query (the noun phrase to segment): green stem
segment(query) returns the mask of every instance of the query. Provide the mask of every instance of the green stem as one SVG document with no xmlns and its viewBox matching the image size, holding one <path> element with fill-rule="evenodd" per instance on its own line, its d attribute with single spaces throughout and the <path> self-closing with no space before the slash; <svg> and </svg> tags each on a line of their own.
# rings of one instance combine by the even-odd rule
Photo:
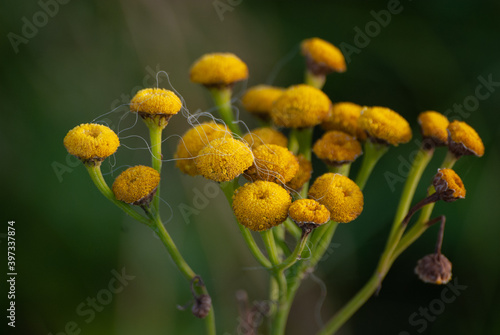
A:
<svg viewBox="0 0 500 335">
<path fill-rule="evenodd" d="M 280 262 L 278 255 L 277 249 L 273 233 L 271 229 L 269 229 L 262 232 L 261 233 L 262 238 L 269 258 L 273 267 L 276 267 Z"/>
<path fill-rule="evenodd" d="M 297 243 L 295 248 L 292 254 L 288 257 L 280 264 L 278 265 L 277 270 L 279 271 L 283 271 L 294 265 L 297 261 L 301 259 L 301 256 L 303 251 L 306 244 L 309 239 L 310 234 L 303 234 L 301 238 L 299 243 Z"/>
<path fill-rule="evenodd" d="M 289 148 L 298 144 L 298 148 L 296 151 L 290 150 L 297 155 L 302 154 L 307 160 L 311 161 L 311 157 L 312 139 L 314 128 L 310 127 L 298 130 L 300 129 L 292 129 L 290 133 L 289 138 L 290 143 Z M 309 181 L 304 184 L 300 193 L 302 198 L 306 198 L 309 187 Z"/>
<path fill-rule="evenodd" d="M 221 117 L 231 131 L 236 135 L 241 136 L 242 134 L 240 127 L 238 123 L 234 123 L 234 117 L 231 102 L 232 88 L 228 87 L 222 88 L 211 88 L 210 92 L 213 98 L 215 104 L 219 111 Z"/>
<path fill-rule="evenodd" d="M 191 282 L 195 278 L 196 274 L 194 272 L 184 259 L 181 254 L 168 232 L 165 228 L 161 220 L 159 215 L 154 215 L 154 225 L 156 226 L 152 227 L 155 232 L 165 246 L 171 258 L 187 281 Z M 204 318 L 207 334 L 212 335 L 216 335 L 215 319 L 213 307 L 212 307 L 208 315 Z M 201 289 L 202 293 L 208 295 L 208 292 L 205 286 L 202 286 Z"/>
<path fill-rule="evenodd" d="M 109 200 L 121 209 L 127 214 L 136 220 L 140 222 L 149 226 L 152 225 L 150 221 L 135 211 L 132 206 L 116 199 L 116 198 L 104 179 L 99 165 L 92 165 L 84 164 L 92 180 L 101 193 Z"/>
<path fill-rule="evenodd" d="M 162 140 L 162 128 L 153 122 L 146 122 L 149 129 L 150 135 L 151 144 L 152 160 L 152 167 L 156 170 L 161 174 L 162 160 L 162 146 L 161 148 Z M 159 213 L 160 209 L 160 184 L 159 184 L 155 195 L 152 202 L 153 213 Z"/>
<path fill-rule="evenodd" d="M 285 227 L 290 234 L 298 241 L 301 237 L 301 231 L 299 227 L 289 218 L 287 218 L 284 223 Z"/>
<path fill-rule="evenodd" d="M 329 166 L 328 169 L 330 171 L 328 172 L 341 174 L 345 176 L 348 176 L 350 171 L 351 163 L 346 163 L 348 164 L 343 164 L 339 166 Z"/>
<path fill-rule="evenodd" d="M 326 75 L 316 75 L 311 72 L 312 71 L 306 70 L 304 80 L 305 84 L 309 85 L 321 90 L 323 87 L 326 81 Z"/>
<path fill-rule="evenodd" d="M 367 139 L 364 146 L 364 155 L 361 167 L 358 173 L 356 180 L 356 183 L 362 191 L 373 169 L 377 163 L 380 158 L 388 151 L 389 146 L 385 144 L 374 143 Z"/>
<path fill-rule="evenodd" d="M 252 254 L 259 263 L 262 266 L 268 269 L 272 268 L 272 264 L 264 255 L 258 246 L 250 231 L 246 227 L 242 225 L 238 222 L 236 222 L 239 229 L 244 239 Z M 234 191 L 238 186 L 237 178 L 232 181 L 220 183 L 220 186 L 224 193 L 231 207 L 233 201 L 232 197 L 234 193 Z"/>
</svg>

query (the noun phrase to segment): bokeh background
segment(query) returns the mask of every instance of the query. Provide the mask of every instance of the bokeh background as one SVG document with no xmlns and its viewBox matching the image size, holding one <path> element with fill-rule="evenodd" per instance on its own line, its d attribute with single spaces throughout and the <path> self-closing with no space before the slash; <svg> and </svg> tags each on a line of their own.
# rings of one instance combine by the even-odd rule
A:
<svg viewBox="0 0 500 335">
<path fill-rule="evenodd" d="M 190 292 L 159 241 L 149 230 L 124 215 L 97 192 L 83 166 L 67 154 L 61 142 L 69 128 L 98 118 L 118 130 L 134 124 L 130 117 L 119 123 L 130 97 L 140 88 L 156 85 L 155 73 L 166 70 L 170 79 L 159 76 L 159 87 L 174 88 L 183 96 L 191 113 L 213 107 L 205 89 L 189 82 L 188 68 L 201 54 L 215 51 L 234 52 L 247 62 L 251 73 L 248 82 L 235 87 L 237 96 L 248 86 L 264 83 L 286 86 L 301 82 L 304 64 L 297 47 L 302 39 L 317 36 L 335 43 L 356 47 L 356 27 L 362 30 L 374 17 L 372 13 L 387 9 L 389 1 L 274 1 L 90 0 L 61 2 L 44 23 L 41 4 L 34 1 L 4 2 L 0 11 L 2 36 L 0 65 L 2 120 L 0 124 L 2 230 L 0 264 L 5 264 L 7 220 L 16 220 L 17 283 L 16 290 L 17 321 L 15 329 L 6 327 L 6 318 L 2 315 L 2 334 L 203 334 L 203 323 L 175 307 L 190 301 Z M 401 13 L 392 15 L 390 22 L 354 53 L 350 53 L 347 73 L 329 76 L 324 91 L 335 101 L 352 101 L 366 105 L 383 105 L 396 110 L 412 123 L 415 139 L 419 139 L 416 117 L 422 110 L 452 111 L 448 116 L 469 122 L 482 137 L 487 150 L 483 158 L 464 157 L 455 165 L 467 188 L 467 200 L 437 205 L 434 213 L 448 216 L 443 251 L 454 264 L 453 273 L 459 284 L 467 287 L 427 322 L 410 323 L 409 317 L 423 308 L 437 307 L 443 288 L 422 284 L 412 272 L 417 260 L 433 250 L 438 227 L 433 227 L 399 258 L 385 280 L 380 296 L 372 298 L 341 330 L 338 334 L 495 334 L 500 332 L 499 188 L 499 123 L 500 85 L 492 86 L 489 97 L 474 100 L 481 77 L 500 83 L 499 1 L 405 1 L 400 2 Z M 252 301 L 266 300 L 267 276 L 250 255 L 241 238 L 223 194 L 200 177 L 192 178 L 181 174 L 172 161 L 164 163 L 162 191 L 166 225 L 193 268 L 203 276 L 213 296 L 219 334 L 239 334 L 235 294 L 238 289 L 246 289 Z M 393 149 L 379 163 L 365 190 L 365 210 L 357 221 L 340 226 L 328 254 L 316 270 L 316 278 L 307 279 L 300 290 L 290 318 L 287 334 L 311 334 L 360 288 L 373 271 L 385 241 L 403 183 L 389 185 L 383 173 L 404 174 L 406 163 L 418 146 L 414 141 Z M 115 157 L 103 166 L 110 184 L 114 176 L 129 165 L 150 164 L 145 144 L 146 128 L 141 122 L 122 134 L 122 145 Z M 182 115 L 173 118 L 165 133 L 164 158 L 171 158 L 181 134 L 191 127 Z M 107 297 L 106 290 L 116 271 L 132 276 L 121 292 Z M 420 198 L 446 152 L 439 149 L 424 176 L 416 196 Z M 34 31 L 24 28 L 29 37 L 14 48 L 8 34 L 22 35 L 25 24 L 34 20 L 41 26 Z M 7 310 L 5 265 L 0 272 L 2 311 Z M 95 307 L 93 316 L 87 304 L 99 295 L 110 303 Z M 240 116 L 251 127 L 258 125 L 244 110 Z M 187 205 L 198 212 L 186 218 L 180 211 Z M 453 112 L 453 105 L 468 103 L 465 113 Z M 315 161 L 315 175 L 325 170 L 322 164 Z"/>
</svg>

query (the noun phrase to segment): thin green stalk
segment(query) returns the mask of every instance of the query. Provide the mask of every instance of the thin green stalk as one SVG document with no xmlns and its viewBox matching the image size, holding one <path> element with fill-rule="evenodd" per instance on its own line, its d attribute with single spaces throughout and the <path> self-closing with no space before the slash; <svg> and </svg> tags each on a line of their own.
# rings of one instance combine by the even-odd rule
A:
<svg viewBox="0 0 500 335">
<path fill-rule="evenodd" d="M 298 241 L 301 237 L 301 231 L 299 227 L 289 218 L 287 218 L 284 223 L 285 227 L 290 234 Z"/>
<path fill-rule="evenodd" d="M 240 127 L 238 123 L 234 123 L 234 117 L 232 108 L 231 104 L 232 88 L 228 87 L 223 88 L 211 88 L 210 92 L 213 98 L 215 104 L 219 111 L 221 117 L 231 131 L 236 135 L 241 136 L 242 134 Z"/>
<path fill-rule="evenodd" d="M 149 129 L 150 135 L 151 144 L 152 160 L 152 167 L 156 170 L 161 174 L 162 160 L 162 146 L 161 148 L 162 140 L 162 128 L 153 122 L 146 122 Z M 153 213 L 159 213 L 160 209 L 160 185 L 158 185 L 155 195 L 152 202 Z"/>
<path fill-rule="evenodd" d="M 154 225 L 156 226 L 152 227 L 155 232 L 165 246 L 171 258 L 187 281 L 191 282 L 195 278 L 196 274 L 194 272 L 184 259 L 181 254 L 171 237 L 165 228 L 161 220 L 159 215 L 155 215 Z M 212 307 L 208 315 L 204 318 L 206 330 L 208 335 L 216 335 L 216 331 L 214 311 Z M 202 293 L 208 295 L 208 292 L 205 286 L 202 286 L 201 289 Z"/>
<path fill-rule="evenodd" d="M 152 224 L 148 219 L 144 217 L 134 210 L 132 206 L 116 199 L 116 198 L 104 179 L 99 165 L 94 165 L 84 164 L 92 180 L 101 193 L 109 200 L 121 209 L 127 214 L 136 220 L 140 222 L 149 226 Z"/>
<path fill-rule="evenodd" d="M 388 151 L 388 145 L 384 144 L 374 143 L 367 139 L 364 146 L 364 155 L 361 167 L 359 171 L 355 181 L 362 191 L 373 169 L 377 163 L 380 158 Z"/>
<path fill-rule="evenodd" d="M 309 85 L 321 90 L 323 87 L 326 81 L 326 75 L 316 75 L 311 72 L 312 71 L 306 70 L 304 80 L 305 84 Z"/>
<path fill-rule="evenodd" d="M 276 267 L 280 262 L 276 245 L 273 233 L 271 229 L 269 229 L 262 232 L 261 233 L 262 238 L 269 258 L 273 267 Z"/>
<path fill-rule="evenodd" d="M 351 163 L 346 163 L 348 164 L 343 164 L 339 166 L 329 166 L 328 169 L 330 171 L 328 172 L 341 174 L 345 176 L 348 176 L 350 171 Z"/>
<path fill-rule="evenodd" d="M 238 222 L 236 222 L 239 229 L 244 239 L 252 254 L 259 263 L 262 266 L 268 269 L 270 269 L 272 266 L 271 262 L 266 258 L 256 243 L 250 231 L 245 227 Z M 237 178 L 235 180 L 227 182 L 220 183 L 220 186 L 224 193 L 231 207 L 233 202 L 232 198 L 234 191 L 238 186 Z"/>
<path fill-rule="evenodd" d="M 290 150 L 297 155 L 302 154 L 306 159 L 310 161 L 311 159 L 312 138 L 314 129 L 312 126 L 308 128 L 300 129 L 292 129 L 289 136 L 289 148 L 298 144 L 298 148 L 296 151 Z M 302 198 L 306 198 L 309 187 L 309 182 L 306 182 L 303 186 L 300 194 Z"/>
<path fill-rule="evenodd" d="M 299 243 L 297 243 L 295 248 L 292 254 L 288 257 L 280 264 L 276 267 L 278 271 L 283 271 L 294 265 L 297 261 L 301 259 L 301 256 L 304 249 L 309 239 L 310 234 L 303 234 L 301 239 Z"/>
</svg>

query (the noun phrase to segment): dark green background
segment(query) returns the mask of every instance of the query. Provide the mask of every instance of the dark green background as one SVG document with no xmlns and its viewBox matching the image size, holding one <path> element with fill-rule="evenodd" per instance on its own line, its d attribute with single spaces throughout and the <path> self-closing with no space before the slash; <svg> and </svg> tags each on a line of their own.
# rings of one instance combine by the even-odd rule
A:
<svg viewBox="0 0 500 335">
<path fill-rule="evenodd" d="M 61 141 L 70 128 L 101 116 L 117 129 L 119 118 L 126 113 L 126 105 L 103 117 L 115 107 L 127 102 L 137 89 L 155 84 L 147 69 L 168 71 L 172 87 L 163 76 L 160 87 L 175 88 L 184 98 L 191 113 L 212 107 L 204 88 L 189 82 L 188 68 L 204 52 L 227 51 L 236 53 L 250 66 L 249 86 L 269 81 L 282 87 L 301 82 L 304 62 L 298 52 L 299 41 L 316 35 L 339 45 L 344 42 L 354 46 L 355 27 L 362 29 L 374 18 L 369 12 L 387 9 L 387 1 L 233 1 L 232 10 L 224 13 L 221 21 L 211 1 L 70 1 L 15 53 L 6 35 L 10 32 L 20 35 L 24 16 L 29 20 L 42 9 L 35 1 L 9 2 L 0 9 L 2 39 L 0 64 L 2 115 L 0 138 L 2 165 L 2 235 L 8 220 L 16 220 L 17 273 L 17 327 L 1 334 L 45 334 L 62 332 L 69 321 L 77 322 L 82 334 L 203 334 L 203 323 L 175 307 L 190 301 L 189 291 L 158 240 L 148 230 L 124 215 L 95 190 L 83 166 L 67 155 Z M 392 108 L 409 120 L 418 139 L 417 114 L 428 109 L 444 112 L 474 95 L 480 76 L 500 82 L 499 1 L 404 1 L 400 2 L 403 9 L 358 53 L 352 54 L 347 73 L 329 76 L 324 91 L 335 101 L 349 100 L 366 105 L 380 105 Z M 500 332 L 499 197 L 499 115 L 500 92 L 498 88 L 464 119 L 480 133 L 487 150 L 483 158 L 464 157 L 455 165 L 468 190 L 466 200 L 436 205 L 435 214 L 446 214 L 448 219 L 443 251 L 452 260 L 454 276 L 467 288 L 422 332 L 428 334 L 492 334 Z M 215 303 L 219 334 L 237 334 L 237 312 L 234 294 L 237 289 L 247 289 L 252 300 L 266 300 L 267 277 L 248 253 L 221 192 L 186 223 L 178 208 L 183 204 L 192 207 L 197 192 L 203 192 L 207 181 L 182 175 L 171 161 L 164 163 L 162 195 L 171 208 L 165 205 L 163 217 L 184 255 L 206 281 Z M 321 286 L 310 278 L 304 282 L 292 311 L 287 335 L 315 333 L 319 316 L 325 320 L 354 294 L 371 274 L 383 247 L 401 188 L 400 182 L 393 193 L 384 177 L 384 172 L 396 173 L 417 147 L 414 141 L 391 150 L 376 168 L 365 190 L 365 210 L 357 221 L 339 227 L 330 256 L 320 264 L 316 273 L 329 290 L 319 315 L 316 308 L 321 301 Z M 417 334 L 423 329 L 409 324 L 408 317 L 440 296 L 443 288 L 422 284 L 412 272 L 417 259 L 432 251 L 437 231 L 434 226 L 397 261 L 385 281 L 379 297 L 373 298 L 338 332 L 344 334 Z M 142 122 L 120 135 L 123 143 L 114 159 L 104 162 L 103 171 L 117 173 L 130 165 L 150 163 L 144 141 L 129 135 L 147 136 Z M 77 306 L 109 285 L 113 271 L 123 269 L 135 278 L 88 324 L 76 311 Z M 189 126 L 184 116 L 177 115 L 165 131 L 164 158 L 171 159 L 179 137 Z M 416 197 L 422 197 L 445 152 L 440 149 L 426 172 Z M 6 307 L 5 265 L 1 265 L 2 312 Z M 6 241 L 1 234 L 1 261 L 6 259 Z M 242 110 L 241 116 L 252 128 L 257 124 Z M 125 119 L 119 129 L 132 124 L 132 118 Z M 59 179 L 54 166 L 65 169 Z M 316 162 L 317 174 L 325 167 Z M 239 85 L 236 90 L 239 95 L 245 86 Z"/>
</svg>

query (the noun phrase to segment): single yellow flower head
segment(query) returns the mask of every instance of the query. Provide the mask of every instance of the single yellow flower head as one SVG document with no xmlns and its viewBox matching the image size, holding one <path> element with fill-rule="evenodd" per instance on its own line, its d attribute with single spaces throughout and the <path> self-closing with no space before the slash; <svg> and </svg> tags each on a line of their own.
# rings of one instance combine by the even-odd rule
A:
<svg viewBox="0 0 500 335">
<path fill-rule="evenodd" d="M 314 226 L 318 226 L 328 222 L 330 219 L 330 211 L 326 207 L 315 200 L 311 199 L 300 199 L 293 202 L 292 203 L 289 209 L 289 216 L 300 228 L 304 225 L 311 224 Z"/>
<path fill-rule="evenodd" d="M 250 88 L 246 91 L 241 100 L 243 107 L 249 112 L 264 119 L 269 119 L 273 104 L 283 93 L 285 89 L 279 87 L 275 87 L 266 85 L 259 85 Z"/>
<path fill-rule="evenodd" d="M 284 147 L 288 147 L 288 141 L 287 137 L 277 130 L 269 127 L 260 127 L 262 128 L 257 128 L 248 133 L 243 136 L 243 140 L 244 140 L 249 144 L 252 149 L 254 149 L 261 145 L 266 144 L 273 144 L 278 145 Z"/>
<path fill-rule="evenodd" d="M 176 166 L 183 172 L 192 176 L 198 175 L 199 173 L 196 167 L 195 160 L 201 150 L 211 141 L 218 138 L 228 138 L 232 137 L 226 126 L 213 122 L 208 122 L 196 126 L 187 131 L 182 137 L 178 144 L 174 158 L 176 158 Z"/>
<path fill-rule="evenodd" d="M 480 157 L 484 155 L 485 148 L 483 143 L 480 137 L 474 129 L 466 123 L 461 121 L 452 121 L 448 126 L 448 142 L 450 151 L 458 157 L 464 155 L 474 155 Z"/>
<path fill-rule="evenodd" d="M 331 102 L 327 95 L 320 90 L 308 85 L 300 84 L 289 88 L 275 101 L 271 114 L 272 120 L 276 125 L 289 128 L 301 128 L 312 127 L 324 121 L 327 117 L 331 107 Z"/>
<path fill-rule="evenodd" d="M 190 70 L 190 79 L 192 82 L 202 84 L 206 86 L 229 86 L 237 82 L 248 78 L 248 67 L 242 60 L 232 53 L 213 53 L 203 55 L 202 57 L 195 61 Z"/>
<path fill-rule="evenodd" d="M 354 181 L 340 174 L 334 173 L 326 173 L 315 180 L 309 191 L 308 196 L 313 199 L 326 206 L 329 210 L 331 215 L 331 219 L 340 223 L 344 223 L 352 221 L 360 215 L 363 209 L 364 203 L 363 195 L 360 189 Z"/>
<path fill-rule="evenodd" d="M 284 184 L 291 180 L 296 174 L 299 168 L 299 163 L 297 157 L 286 148 L 276 145 L 271 144 L 267 145 L 262 145 L 253 150 L 255 160 L 253 164 L 246 172 L 245 176 L 250 179 L 255 180 L 265 180 Z"/>
<path fill-rule="evenodd" d="M 131 167 L 121 173 L 115 180 L 112 187 L 113 192 L 117 200 L 123 201 L 123 202 L 135 205 L 149 205 L 156 191 L 160 181 L 160 175 L 157 170 L 147 166 L 138 165 L 138 166 Z"/>
<path fill-rule="evenodd" d="M 113 130 L 106 126 L 98 124 L 81 124 L 68 132 L 64 139 L 64 145 L 69 153 L 77 157 L 85 163 L 97 164 L 109 156 L 115 153 L 120 144 L 119 139 Z"/>
<path fill-rule="evenodd" d="M 195 160 L 196 167 L 200 174 L 209 179 L 219 182 L 229 181 L 232 180 L 241 174 L 251 166 L 253 162 L 253 157 L 251 149 L 244 142 L 228 137 L 224 137 L 213 140 L 201 150 Z"/>
<path fill-rule="evenodd" d="M 332 105 L 331 111 L 327 119 L 321 124 L 324 130 L 335 130 L 342 131 L 358 138 L 358 140 L 363 141 L 366 139 L 366 134 L 363 129 L 360 128 L 358 124 L 358 120 L 361 114 L 363 107 L 357 104 L 349 102 L 340 102 Z"/>
<path fill-rule="evenodd" d="M 421 127 L 422 136 L 426 139 L 430 140 L 433 146 L 440 146 L 447 145 L 448 141 L 448 136 L 447 129 L 449 122 L 446 116 L 437 112 L 433 111 L 426 111 L 419 114 L 418 121 Z"/>
<path fill-rule="evenodd" d="M 161 88 L 149 88 L 138 91 L 132 99 L 130 105 L 130 110 L 137 113 L 154 115 L 158 114 L 167 115 L 174 115 L 178 113 L 182 107 L 182 103 L 178 96 L 172 91 Z"/>
<path fill-rule="evenodd" d="M 331 72 L 344 72 L 346 69 L 346 65 L 344 57 L 341 51 L 331 43 L 319 38 L 311 38 L 303 41 L 302 40 L 301 47 L 302 54 L 306 57 L 308 68 L 313 74 L 327 74 Z"/>
<path fill-rule="evenodd" d="M 233 203 L 232 207 L 236 217 L 241 224 L 254 231 L 264 231 L 280 224 L 286 220 L 291 202 L 291 197 L 287 191 L 276 183 L 265 181 L 257 181 L 253 183 L 248 183 L 236 190 L 233 196 Z"/>
<path fill-rule="evenodd" d="M 319 159 L 323 160 L 327 164 L 333 166 L 343 165 L 344 164 L 353 162 L 358 156 L 362 154 L 362 150 L 360 142 L 356 140 L 356 138 L 340 131 L 329 131 L 322 136 L 319 140 L 317 140 L 313 147 L 313 151 Z"/>
<path fill-rule="evenodd" d="M 463 183 L 461 179 L 454 170 L 446 168 L 442 169 L 438 169 L 438 173 L 434 176 L 433 184 L 437 194 L 439 194 L 440 198 L 446 202 L 451 202 L 456 200 L 465 198 L 466 190 Z"/>
<path fill-rule="evenodd" d="M 439 284 L 437 285 L 446 284 L 451 280 L 452 276 L 452 263 L 443 255 L 439 253 L 431 254 L 424 257 L 418 261 L 414 272 L 418 275 L 419 279 L 426 283 Z"/>
<path fill-rule="evenodd" d="M 303 185 L 310 180 L 312 172 L 312 165 L 310 161 L 306 159 L 304 155 L 299 155 L 298 158 L 299 165 L 299 169 L 297 173 L 286 185 L 289 188 L 298 192 L 302 189 Z"/>
<path fill-rule="evenodd" d="M 378 107 L 364 107 L 358 120 L 359 127 L 364 130 L 370 138 L 376 142 L 381 142 L 391 144 L 396 146 L 401 143 L 408 143 L 412 136 L 412 131 L 407 121 L 399 114 L 388 108 L 376 106 Z"/>
</svg>

